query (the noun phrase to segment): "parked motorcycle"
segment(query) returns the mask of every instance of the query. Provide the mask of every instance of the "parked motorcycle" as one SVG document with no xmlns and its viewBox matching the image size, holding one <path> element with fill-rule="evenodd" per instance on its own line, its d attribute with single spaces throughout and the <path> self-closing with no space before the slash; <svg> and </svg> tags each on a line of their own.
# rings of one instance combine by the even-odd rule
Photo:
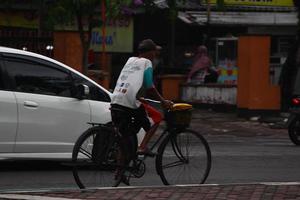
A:
<svg viewBox="0 0 300 200">
<path fill-rule="evenodd" d="M 295 145 L 300 145 L 300 96 L 295 96 L 292 100 L 290 110 L 290 116 L 288 122 L 288 133 L 291 140 Z"/>
</svg>

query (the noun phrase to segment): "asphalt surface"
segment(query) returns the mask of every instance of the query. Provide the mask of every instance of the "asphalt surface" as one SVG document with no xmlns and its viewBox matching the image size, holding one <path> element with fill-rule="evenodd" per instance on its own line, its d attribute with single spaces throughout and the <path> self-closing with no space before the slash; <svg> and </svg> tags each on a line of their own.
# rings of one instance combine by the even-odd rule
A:
<svg viewBox="0 0 300 200">
<path fill-rule="evenodd" d="M 111 199 L 115 200 L 130 199 L 138 200 L 151 199 L 155 200 L 174 199 L 180 199 L 184 200 L 193 199 L 203 199 L 207 200 L 212 199 L 236 199 L 240 200 L 253 199 L 251 200 L 286 199 L 293 200 L 300 199 L 300 182 L 270 182 L 264 183 L 225 184 L 190 185 L 153 187 L 149 186 L 145 187 L 141 186 L 136 187 L 102 188 L 97 188 L 86 190 L 78 190 L 62 189 L 64 190 L 26 191 L 4 192 L 0 193 L 0 199 L 28 199 L 51 200 L 76 199 Z M 259 121 L 252 121 L 242 118 L 238 118 L 234 112 L 221 113 L 210 110 L 200 110 L 196 109 L 193 114 L 193 121 L 190 127 L 199 131 L 208 137 L 214 137 L 220 135 L 246 137 L 248 138 L 260 136 L 281 138 L 286 137 L 286 130 L 270 128 L 271 123 L 263 123 Z"/>
</svg>

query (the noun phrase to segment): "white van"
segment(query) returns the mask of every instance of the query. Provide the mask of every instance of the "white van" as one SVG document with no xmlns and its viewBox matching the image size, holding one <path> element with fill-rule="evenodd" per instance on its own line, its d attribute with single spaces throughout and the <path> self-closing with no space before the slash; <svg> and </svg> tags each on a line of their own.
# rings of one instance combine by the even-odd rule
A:
<svg viewBox="0 0 300 200">
<path fill-rule="evenodd" d="M 110 97 L 111 93 L 87 77 L 73 69 L 59 62 L 47 57 L 37 54 L 15 49 L 0 47 L 0 151 L 0 158 L 53 158 L 66 157 L 70 158 L 74 143 L 80 135 L 90 126 L 87 122 L 107 123 L 111 120 L 109 106 L 110 108 Z"/>
</svg>

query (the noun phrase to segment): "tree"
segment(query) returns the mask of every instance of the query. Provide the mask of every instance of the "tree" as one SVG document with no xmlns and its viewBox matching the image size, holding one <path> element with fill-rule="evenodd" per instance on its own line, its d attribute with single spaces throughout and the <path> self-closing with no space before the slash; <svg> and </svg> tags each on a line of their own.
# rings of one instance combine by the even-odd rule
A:
<svg viewBox="0 0 300 200">
<path fill-rule="evenodd" d="M 48 9 L 46 18 L 45 23 L 47 27 L 51 27 L 53 28 L 57 25 L 66 25 L 75 22 L 78 31 L 80 36 L 80 39 L 83 51 L 82 60 L 83 73 L 86 74 L 88 69 L 87 70 L 88 60 L 88 53 L 92 36 L 92 32 L 93 28 L 98 27 L 102 25 L 103 29 L 102 42 L 105 46 L 105 29 L 106 21 L 111 19 L 116 18 L 121 15 L 129 15 L 134 13 L 134 9 L 140 6 L 147 6 L 152 5 L 151 1 L 149 0 L 145 3 L 141 0 L 55 0 L 49 1 L 45 0 L 48 2 L 47 9 Z M 105 51 L 105 48 L 102 50 Z"/>
<path fill-rule="evenodd" d="M 47 24 L 47 27 L 54 27 L 54 25 L 64 25 L 72 23 L 75 20 L 80 37 L 83 52 L 82 59 L 83 73 L 87 73 L 88 52 L 90 45 L 92 34 L 92 29 L 103 25 L 105 29 L 106 21 L 117 17 L 121 15 L 134 15 L 138 7 L 147 12 L 152 13 L 159 9 L 153 0 L 51 0 L 53 1 L 44 0 L 47 4 L 47 6 L 43 6 L 49 10 L 42 13 L 48 13 L 44 24 Z M 168 14 L 171 24 L 171 45 L 170 60 L 173 60 L 174 56 L 175 30 L 175 23 L 177 16 L 179 5 L 183 5 L 187 0 L 166 0 L 168 7 Z M 100 20 L 99 16 L 101 16 L 102 11 L 102 17 Z M 104 5 L 105 9 L 102 9 Z"/>
<path fill-rule="evenodd" d="M 90 45 L 92 30 L 94 27 L 99 26 L 103 23 L 100 19 L 95 16 L 100 15 L 101 0 L 54 0 L 56 1 L 51 1 L 47 7 L 48 11 L 47 12 L 46 20 L 47 25 L 53 28 L 53 30 L 56 25 L 60 25 L 64 26 L 68 25 L 73 24 L 75 25 L 79 34 L 82 48 L 83 51 L 82 60 L 83 73 L 86 74 L 87 72 L 88 56 L 88 52 Z"/>
<path fill-rule="evenodd" d="M 170 46 L 169 57 L 170 63 L 168 63 L 172 66 L 174 64 L 175 52 L 175 46 L 176 40 L 175 42 L 176 26 L 176 22 L 178 14 L 180 7 L 184 7 L 185 3 L 189 0 L 165 0 L 167 12 L 167 17 L 170 23 Z M 155 1 L 151 0 L 144 0 L 143 3 L 145 10 L 145 12 L 155 12 L 159 10 L 160 10 L 155 3 Z M 199 4 L 200 2 L 200 0 L 199 0 Z"/>
</svg>

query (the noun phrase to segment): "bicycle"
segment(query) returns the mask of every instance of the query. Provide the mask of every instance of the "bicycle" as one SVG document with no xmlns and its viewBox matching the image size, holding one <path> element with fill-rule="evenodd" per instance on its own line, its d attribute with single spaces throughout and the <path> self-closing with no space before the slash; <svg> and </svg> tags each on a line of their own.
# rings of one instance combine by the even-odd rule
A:
<svg viewBox="0 0 300 200">
<path fill-rule="evenodd" d="M 195 184 L 203 184 L 208 177 L 211 167 L 211 152 L 208 144 L 205 138 L 197 132 L 188 128 L 191 120 L 191 114 L 192 106 L 189 104 L 178 103 L 173 105 L 172 109 L 164 113 L 164 118 L 166 125 L 164 130 L 149 148 L 153 151 L 157 146 L 156 163 L 155 161 L 156 170 L 164 185 Z M 129 183 L 130 178 L 140 178 L 145 174 L 146 168 L 145 161 L 148 156 L 136 156 L 131 160 L 130 164 L 126 164 L 120 159 L 120 155 L 127 155 L 120 141 L 121 137 L 119 133 L 112 123 L 105 124 L 89 123 L 93 126 L 85 131 L 76 142 L 74 146 L 72 155 L 73 175 L 77 185 L 81 188 L 106 187 L 116 187 L 122 182 L 124 182 L 124 176 Z M 122 178 L 116 178 L 116 169 L 122 169 Z"/>
</svg>

